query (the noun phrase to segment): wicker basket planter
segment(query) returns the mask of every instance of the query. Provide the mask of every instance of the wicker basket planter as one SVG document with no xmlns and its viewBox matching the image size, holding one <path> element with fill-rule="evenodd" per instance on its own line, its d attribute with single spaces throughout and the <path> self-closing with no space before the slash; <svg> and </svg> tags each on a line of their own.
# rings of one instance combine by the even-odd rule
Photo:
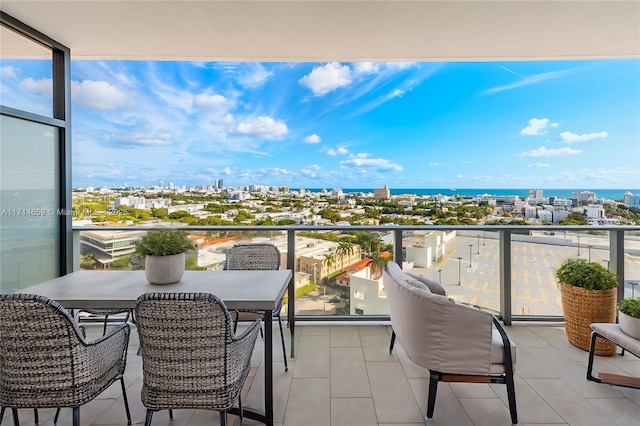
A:
<svg viewBox="0 0 640 426">
<path fill-rule="evenodd" d="M 617 288 L 602 290 L 587 290 L 581 287 L 573 286 L 560 282 L 560 286 L 566 335 L 571 344 L 585 351 L 589 351 L 591 335 L 590 323 L 614 323 L 616 316 L 616 302 Z M 608 356 L 616 353 L 616 345 L 600 338 L 596 345 L 595 354 Z"/>
</svg>

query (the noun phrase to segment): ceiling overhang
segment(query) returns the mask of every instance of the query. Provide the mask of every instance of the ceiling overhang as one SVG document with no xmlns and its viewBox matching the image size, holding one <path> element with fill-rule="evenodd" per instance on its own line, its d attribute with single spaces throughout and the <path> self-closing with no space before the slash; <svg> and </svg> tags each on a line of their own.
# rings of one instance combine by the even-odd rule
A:
<svg viewBox="0 0 640 426">
<path fill-rule="evenodd" d="M 3 11 L 70 48 L 74 59 L 177 60 L 218 61 L 486 61 L 621 58 L 640 57 L 640 1 L 522 1 L 419 1 L 385 0 L 373 1 L 327 0 L 270 1 L 121 1 L 3 0 L 1 6 Z M 2 57 L 25 55 L 25 50 L 12 52 L 12 44 L 2 42 Z"/>
</svg>

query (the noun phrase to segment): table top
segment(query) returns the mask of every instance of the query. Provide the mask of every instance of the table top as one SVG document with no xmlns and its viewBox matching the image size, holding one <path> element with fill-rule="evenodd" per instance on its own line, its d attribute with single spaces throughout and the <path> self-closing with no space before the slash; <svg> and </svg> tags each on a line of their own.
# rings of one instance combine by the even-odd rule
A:
<svg viewBox="0 0 640 426">
<path fill-rule="evenodd" d="M 136 300 L 142 294 L 152 292 L 200 292 L 211 293 L 219 297 L 229 309 L 274 310 L 278 302 L 284 295 L 292 276 L 291 270 L 255 271 L 186 271 L 182 279 L 177 283 L 164 285 L 149 284 L 146 280 L 144 271 L 94 271 L 79 271 L 20 290 L 17 293 L 29 293 L 41 295 L 55 300 L 67 309 L 88 308 L 133 308 Z"/>
</svg>

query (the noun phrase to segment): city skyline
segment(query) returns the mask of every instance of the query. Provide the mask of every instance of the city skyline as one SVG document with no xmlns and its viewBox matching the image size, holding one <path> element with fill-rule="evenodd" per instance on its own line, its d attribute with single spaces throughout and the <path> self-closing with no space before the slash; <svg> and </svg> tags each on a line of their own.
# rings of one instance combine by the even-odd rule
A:
<svg viewBox="0 0 640 426">
<path fill-rule="evenodd" d="M 254 184 L 316 188 L 374 188 L 386 185 L 397 188 L 575 188 L 605 189 L 640 187 L 640 60 L 447 63 L 237 63 L 110 61 L 72 61 L 73 151 L 73 186 L 155 185 L 160 181 L 191 185 L 210 184 L 222 178 L 227 186 L 244 186 Z M 47 115 L 44 99 L 50 91 L 45 61 L 2 60 L 1 70 L 3 103 Z"/>
</svg>

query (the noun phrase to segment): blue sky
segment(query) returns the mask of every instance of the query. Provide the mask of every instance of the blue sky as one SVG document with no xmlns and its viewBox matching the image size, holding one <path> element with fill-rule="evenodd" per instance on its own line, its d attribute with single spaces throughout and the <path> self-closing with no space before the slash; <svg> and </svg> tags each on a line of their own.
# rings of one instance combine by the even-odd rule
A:
<svg viewBox="0 0 640 426">
<path fill-rule="evenodd" d="M 624 60 L 484 63 L 226 63 L 111 61 L 72 61 L 73 148 L 73 186 L 154 185 L 161 181 L 178 185 L 210 184 L 222 178 L 226 186 L 267 185 L 313 188 L 375 188 L 386 184 L 393 188 L 640 188 L 640 59 Z M 50 66 L 47 62 L 6 60 L 0 64 L 2 104 L 50 115 Z"/>
</svg>

